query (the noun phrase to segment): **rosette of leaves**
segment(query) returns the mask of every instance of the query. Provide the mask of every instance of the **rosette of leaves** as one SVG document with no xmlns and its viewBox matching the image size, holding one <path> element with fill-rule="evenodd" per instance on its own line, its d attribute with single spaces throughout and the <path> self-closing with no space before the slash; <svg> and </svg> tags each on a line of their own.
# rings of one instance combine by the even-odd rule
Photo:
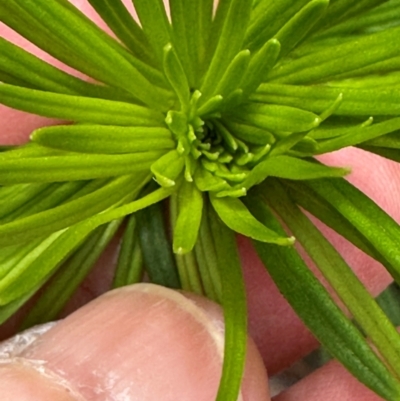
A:
<svg viewBox="0 0 400 401">
<path fill-rule="evenodd" d="M 321 164 L 313 157 L 352 145 L 400 162 L 400 26 L 400 2 L 396 0 L 280 0 L 219 0 L 169 0 L 169 14 L 161 0 L 132 0 L 140 22 L 136 22 L 120 0 L 88 0 L 114 34 L 109 36 L 66 0 L 8 0 L 0 3 L 0 20 L 39 47 L 67 65 L 91 78 L 86 81 L 57 69 L 6 40 L 0 38 L 0 103 L 17 109 L 66 121 L 65 124 L 35 130 L 28 145 L 0 148 L 0 319 L 3 323 L 47 283 L 24 322 L 24 327 L 55 318 L 116 232 L 123 230 L 114 287 L 141 280 L 144 268 L 151 282 L 204 294 L 223 304 L 226 326 L 225 358 L 218 400 L 236 400 L 242 375 L 246 338 L 246 309 L 243 283 L 234 232 L 250 237 L 277 286 L 326 349 L 362 382 L 387 400 L 400 400 L 400 338 L 392 323 L 340 256 L 303 212 L 308 211 L 382 264 L 398 283 L 400 276 L 400 228 L 387 214 L 343 178 L 350 170 Z M 348 319 L 308 268 L 293 246 L 296 237 L 354 318 Z"/>
</svg>

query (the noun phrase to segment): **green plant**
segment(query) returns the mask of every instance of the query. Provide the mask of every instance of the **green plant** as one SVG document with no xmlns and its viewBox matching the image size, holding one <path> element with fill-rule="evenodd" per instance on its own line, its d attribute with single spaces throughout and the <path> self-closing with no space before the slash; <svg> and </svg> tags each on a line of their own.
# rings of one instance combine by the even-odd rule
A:
<svg viewBox="0 0 400 401">
<path fill-rule="evenodd" d="M 90 83 L 60 71 L 7 41 L 0 38 L 0 102 L 16 109 L 65 120 L 71 123 L 35 130 L 28 145 L 2 148 L 0 156 L 0 322 L 7 320 L 50 279 L 50 283 L 24 321 L 24 326 L 55 318 L 119 227 L 125 227 L 114 283 L 115 287 L 141 280 L 142 258 L 152 282 L 205 294 L 223 305 L 226 323 L 226 354 L 218 400 L 236 399 L 243 368 L 246 333 L 246 307 L 241 271 L 233 231 L 252 238 L 263 262 L 283 294 L 329 352 L 361 381 L 387 400 L 400 400 L 400 340 L 395 328 L 340 256 L 301 210 L 305 209 L 384 265 L 398 283 L 400 276 L 399 226 L 367 197 L 342 178 L 350 170 L 325 166 L 313 157 L 348 146 L 356 146 L 400 162 L 400 52 L 398 47 L 400 2 L 396 0 L 280 0 L 220 0 L 213 18 L 213 0 L 170 0 L 171 24 L 161 0 L 133 0 L 141 25 L 137 24 L 119 0 L 88 0 L 119 40 L 112 39 L 66 0 L 8 0 L 0 3 L 0 20 L 61 61 L 92 78 Z M 315 279 L 293 246 L 296 237 L 354 317 L 357 326 L 341 312 L 322 285 Z M 164 223 L 160 202 L 166 199 L 173 234 L 171 246 Z"/>
</svg>

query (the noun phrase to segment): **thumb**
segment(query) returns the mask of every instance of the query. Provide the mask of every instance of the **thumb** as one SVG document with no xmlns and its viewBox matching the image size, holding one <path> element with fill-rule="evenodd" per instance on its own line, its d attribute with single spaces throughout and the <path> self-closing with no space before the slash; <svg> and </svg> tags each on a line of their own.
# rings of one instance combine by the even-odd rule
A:
<svg viewBox="0 0 400 401">
<path fill-rule="evenodd" d="M 99 401 L 106 400 L 178 401 L 182 400 L 215 401 L 221 372 L 223 353 L 223 326 L 220 308 L 208 300 L 192 295 L 185 296 L 178 292 L 150 284 L 139 284 L 108 293 L 92 302 L 57 324 L 19 354 L 0 365 L 0 392 L 6 400 L 13 399 L 34 401 L 43 399 Z M 241 400 L 269 400 L 266 375 L 262 362 L 253 344 L 249 339 L 245 378 L 242 385 Z"/>
</svg>

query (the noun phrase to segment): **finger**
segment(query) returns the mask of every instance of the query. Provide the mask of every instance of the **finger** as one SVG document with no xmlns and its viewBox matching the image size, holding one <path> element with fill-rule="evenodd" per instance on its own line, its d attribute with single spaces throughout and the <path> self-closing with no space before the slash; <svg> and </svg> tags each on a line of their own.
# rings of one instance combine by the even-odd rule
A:
<svg viewBox="0 0 400 401">
<path fill-rule="evenodd" d="M 250 332 L 258 347 L 270 374 L 273 374 L 289 366 L 300 358 L 306 355 L 318 345 L 316 341 L 281 295 L 247 239 L 239 238 L 239 246 L 241 251 L 249 305 Z M 362 190 L 398 221 L 400 221 L 400 207 L 397 201 L 400 191 L 399 164 L 354 148 L 350 148 L 324 156 L 324 162 L 338 166 L 349 166 L 353 168 L 349 178 L 351 182 Z M 392 281 L 387 272 L 380 264 L 364 254 L 347 241 L 331 230 L 318 223 L 319 227 L 338 250 L 353 269 L 357 275 L 375 297 L 380 292 Z"/>
<path fill-rule="evenodd" d="M 82 308 L 52 328 L 35 343 L 21 354 L 20 358 L 30 364 L 30 368 L 40 362 L 47 372 L 46 378 L 53 382 L 54 376 L 75 394 L 79 394 L 84 400 L 135 399 L 146 401 L 159 400 L 215 400 L 221 372 L 223 349 L 223 326 L 219 307 L 209 301 L 194 297 L 188 298 L 172 290 L 150 284 L 140 284 L 108 293 Z M 265 370 L 253 344 L 249 341 L 245 376 L 242 389 L 242 400 L 263 401 L 269 399 Z M 20 366 L 18 361 L 7 365 L 12 374 L 15 370 L 18 381 L 23 376 L 18 374 Z M 7 380 L 0 376 L 0 386 L 7 388 Z"/>
<path fill-rule="evenodd" d="M 297 400 L 318 401 L 322 400 L 327 401 L 383 401 L 383 399 L 374 393 L 359 382 L 337 362 L 333 361 L 314 372 L 279 395 L 273 398 L 273 401 L 293 401 Z"/>
</svg>

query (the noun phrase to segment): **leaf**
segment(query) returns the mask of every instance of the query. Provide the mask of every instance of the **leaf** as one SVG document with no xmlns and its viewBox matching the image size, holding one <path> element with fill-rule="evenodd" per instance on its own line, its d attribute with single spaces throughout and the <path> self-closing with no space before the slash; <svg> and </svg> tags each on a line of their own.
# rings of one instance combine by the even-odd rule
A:
<svg viewBox="0 0 400 401">
<path fill-rule="evenodd" d="M 385 266 L 391 275 L 399 282 L 400 280 L 400 259 L 398 253 L 399 248 L 397 238 L 400 238 L 400 226 L 370 199 L 360 191 L 344 180 L 324 180 L 309 181 L 306 185 L 314 191 L 325 200 L 353 225 L 371 244 L 380 255 L 388 262 Z"/>
<path fill-rule="evenodd" d="M 125 175 L 136 173 L 147 172 L 153 163 L 162 156 L 163 151 L 156 151 L 154 152 L 144 152 L 131 154 L 115 155 L 81 154 L 68 154 L 64 156 L 54 156 L 50 157 L 2 160 L 0 155 L 0 184 L 13 184 L 35 182 L 50 182 L 80 180 Z"/>
<path fill-rule="evenodd" d="M 203 206 L 203 195 L 194 184 L 190 183 L 185 180 L 184 179 L 176 194 L 177 200 L 177 218 L 174 225 L 173 244 L 173 248 L 174 252 L 181 255 L 190 252 L 193 248 L 196 242 L 201 221 Z"/>
<path fill-rule="evenodd" d="M 284 63 L 272 70 L 268 75 L 268 81 L 285 84 L 306 84 L 322 82 L 335 77 L 343 77 L 350 72 L 352 77 L 360 72 L 362 68 L 373 65 L 384 61 L 386 62 L 393 57 L 398 56 L 397 39 L 399 34 L 400 28 L 392 28 L 384 31 L 365 36 L 360 38 L 356 37 L 344 42 L 341 38 L 336 45 L 332 45 L 328 47 L 324 46 L 320 49 L 318 48 L 314 51 L 310 51 L 303 56 L 291 61 L 290 63 Z M 376 72 L 381 72 L 382 68 L 378 67 Z"/>
<path fill-rule="evenodd" d="M 184 158 L 175 150 L 171 150 L 158 159 L 158 160 L 151 165 L 151 171 L 154 175 L 157 181 L 161 186 L 166 187 L 172 187 L 176 185 L 176 181 L 181 174 L 184 167 Z"/>
<path fill-rule="evenodd" d="M 251 100 L 266 103 L 282 104 L 287 106 L 296 107 L 316 113 L 321 113 L 328 109 L 342 93 L 344 99 L 335 110 L 334 114 L 339 115 L 356 116 L 381 115 L 392 116 L 400 114 L 399 102 L 400 98 L 399 91 L 394 88 L 389 87 L 368 89 L 359 88 L 331 87 L 324 85 L 303 86 L 299 85 L 285 85 L 265 83 L 258 88 L 256 93 L 251 96 Z"/>
<path fill-rule="evenodd" d="M 163 60 L 163 65 L 165 74 L 168 80 L 175 92 L 180 102 L 180 106 L 183 111 L 187 111 L 189 106 L 190 95 L 190 91 L 189 84 L 187 80 L 186 74 L 178 57 L 172 45 L 169 43 L 164 47 Z"/>
<path fill-rule="evenodd" d="M 163 212 L 160 204 L 155 204 L 141 211 L 137 214 L 138 224 L 138 233 L 146 270 L 149 275 L 151 282 L 171 288 L 180 288 L 180 281 L 172 253 L 171 245 L 167 238 L 165 224 L 163 220 Z M 157 248 L 157 252 L 153 251 Z"/>
<path fill-rule="evenodd" d="M 397 130 L 400 128 L 400 118 L 395 118 L 369 126 L 360 126 L 352 128 L 347 134 L 342 135 L 319 142 L 315 154 L 320 154 L 329 152 L 340 149 L 344 147 L 362 144 L 362 143 L 379 137 Z"/>
<path fill-rule="evenodd" d="M 306 5 L 276 33 L 275 38 L 281 43 L 281 48 L 280 57 L 287 55 L 298 43 L 302 41 L 320 19 L 325 15 L 329 5 L 329 0 L 312 0 Z"/>
<path fill-rule="evenodd" d="M 393 401 L 399 399 L 400 389 L 399 382 L 396 380 L 370 348 L 361 334 L 344 315 L 336 305 L 325 289 L 312 274 L 293 247 L 278 247 L 274 245 L 255 242 L 256 250 L 281 292 L 289 302 L 296 312 L 319 340 L 355 377 L 385 399 Z M 252 210 L 262 221 L 275 229 L 280 235 L 284 235 L 284 231 L 276 219 L 261 201 L 257 200 L 253 197 L 251 201 Z"/>
<path fill-rule="evenodd" d="M 244 180 L 242 185 L 249 188 L 260 183 L 270 176 L 295 180 L 309 180 L 324 177 L 341 177 L 349 173 L 351 171 L 346 168 L 341 168 L 329 167 L 312 161 L 309 161 L 285 155 L 274 156 L 268 157 L 253 168 L 247 178 Z"/>
<path fill-rule="evenodd" d="M 250 49 L 252 51 L 260 48 L 270 39 L 303 7 L 310 1 L 308 0 L 282 0 L 278 2 L 266 1 L 260 3 L 257 8 L 253 11 L 250 25 L 246 32 L 245 47 Z"/>
<path fill-rule="evenodd" d="M 164 126 L 164 119 L 162 114 L 158 112 L 145 107 L 123 102 L 60 94 L 36 90 L 28 89 L 6 84 L 0 84 L 0 103 L 27 112 L 49 117 L 81 122 L 109 125 L 134 126 L 156 126 L 160 127 Z"/>
<path fill-rule="evenodd" d="M 379 353 L 398 376 L 400 376 L 400 335 L 350 268 L 336 250 L 305 215 L 301 211 L 290 198 L 278 180 L 269 180 L 268 191 L 264 191 L 263 197 L 279 215 L 293 233 L 324 276 L 363 330 L 366 336 L 371 339 Z"/>
<path fill-rule="evenodd" d="M 122 41 L 134 55 L 143 61 L 150 64 L 154 63 L 153 56 L 149 50 L 148 41 L 141 28 L 120 0 L 88 0 L 92 6 L 118 38 Z"/>
<path fill-rule="evenodd" d="M 223 19 L 219 19 L 218 10 L 215 21 L 221 21 L 221 32 L 216 43 L 216 47 L 209 66 L 203 80 L 200 90 L 204 97 L 204 101 L 208 100 L 210 95 L 220 80 L 224 72 L 236 54 L 241 50 L 245 32 L 249 20 L 252 5 L 250 1 L 232 0 L 227 3 L 226 7 L 226 14 Z M 222 2 L 217 8 L 220 9 Z M 216 29 L 214 24 L 213 29 Z"/>
<path fill-rule="evenodd" d="M 250 59 L 250 52 L 247 50 L 242 50 L 235 56 L 227 68 L 225 72 L 220 81 L 214 90 L 213 95 L 221 95 L 222 97 L 226 97 L 240 86 L 244 75 L 245 76 L 246 72 Z"/>
<path fill-rule="evenodd" d="M 219 198 L 211 193 L 210 196 L 211 203 L 216 212 L 223 222 L 232 230 L 241 234 L 260 241 L 282 245 L 293 245 L 294 241 L 293 237 L 287 237 L 279 235 L 271 229 L 259 222 L 249 211 L 246 207 L 239 199 L 231 198 Z"/>
<path fill-rule="evenodd" d="M 84 125 L 74 125 L 56 126 L 41 128 L 34 131 L 31 135 L 31 140 L 34 142 L 44 146 L 71 152 L 106 154 L 119 154 L 143 152 L 153 150 L 168 150 L 175 147 L 175 143 L 171 136 L 171 132 L 168 129 L 160 127 L 128 127 L 96 125 L 86 124 Z"/>
<path fill-rule="evenodd" d="M 234 233 L 221 223 L 211 208 L 209 208 L 210 214 L 209 218 L 211 230 L 212 239 L 215 245 L 217 260 L 217 265 L 222 287 L 222 304 L 224 313 L 225 329 L 224 356 L 222 375 L 217 395 L 216 401 L 234 400 L 238 399 L 240 392 L 246 357 L 247 339 L 247 317 L 246 296 L 241 266 Z"/>
<path fill-rule="evenodd" d="M 268 130 L 277 131 L 302 132 L 310 130 L 317 127 L 320 124 L 321 120 L 318 116 L 310 112 L 296 108 L 285 106 L 270 104 L 249 103 L 251 104 L 242 105 L 239 110 L 237 108 L 234 114 L 230 114 L 231 117 L 238 122 Z"/>
<path fill-rule="evenodd" d="M 119 178 L 111 180 L 106 184 L 94 191 L 78 198 L 44 211 L 0 225 L 0 245 L 10 245 L 17 242 L 24 242 L 45 236 L 73 225 L 106 209 L 115 204 L 136 189 L 136 183 L 132 176 L 124 176 Z"/>
<path fill-rule="evenodd" d="M 82 282 L 89 273 L 95 263 L 107 246 L 115 234 L 122 221 L 114 221 L 106 226 L 97 228 L 85 241 L 81 246 L 66 262 L 56 273 L 51 279 L 49 284 L 33 307 L 25 317 L 20 327 L 23 330 L 38 324 L 42 324 L 57 318 L 59 314 Z"/>
<path fill-rule="evenodd" d="M 266 42 L 259 51 L 256 52 L 251 58 L 247 72 L 242 81 L 240 86 L 246 96 L 254 92 L 263 81 L 268 72 L 272 69 L 276 62 L 280 53 L 281 47 L 280 42 L 274 38 Z"/>
<path fill-rule="evenodd" d="M 162 63 L 164 46 L 171 42 L 170 33 L 170 26 L 163 2 L 162 0 L 133 0 L 133 3 L 141 24 L 143 30 L 159 61 Z"/>
<path fill-rule="evenodd" d="M 128 217 L 127 224 L 122 239 L 112 286 L 112 288 L 116 288 L 140 282 L 143 275 L 143 255 L 139 244 L 137 220 L 135 213 Z"/>
<path fill-rule="evenodd" d="M 15 45 L 0 37 L 0 74 L 3 74 L 3 82 L 19 86 L 60 93 L 65 94 L 87 96 L 99 98 L 114 99 L 118 99 L 122 100 L 130 95 L 116 89 L 86 82 L 62 71 L 54 67 Z"/>
<path fill-rule="evenodd" d="M 43 280 L 47 279 L 57 267 L 94 229 L 104 224 L 140 210 L 158 202 L 170 195 L 170 191 L 163 188 L 155 191 L 139 199 L 114 208 L 87 219 L 64 231 L 54 234 L 58 236 L 54 242 L 49 246 L 45 246 L 45 251 L 40 253 L 38 257 L 31 255 L 33 261 L 22 269 L 14 269 L 12 277 L 8 277 L 6 281 L 0 281 L 0 305 L 9 303 L 29 293 L 38 286 L 39 283 L 43 284 Z M 129 197 L 129 200 L 137 196 L 138 192 L 148 180 L 148 176 L 147 178 L 137 185 L 138 190 Z M 18 274 L 18 278 L 14 277 Z"/>
<path fill-rule="evenodd" d="M 49 2 L 45 0 L 13 0 L 16 4 L 31 15 L 35 20 L 35 25 L 41 25 L 48 30 L 62 42 L 73 48 L 73 51 L 91 65 L 90 71 L 82 71 L 101 81 L 120 88 L 126 90 L 145 103 L 156 108 L 164 107 L 168 97 L 167 92 L 155 87 L 142 73 L 147 70 L 149 74 L 153 74 L 150 67 L 144 65 L 81 13 L 67 1 Z M 35 35 L 33 31 L 26 37 L 30 38 Z M 80 26 L 79 32 L 74 27 Z M 119 74 L 114 74 L 117 67 Z"/>
</svg>

